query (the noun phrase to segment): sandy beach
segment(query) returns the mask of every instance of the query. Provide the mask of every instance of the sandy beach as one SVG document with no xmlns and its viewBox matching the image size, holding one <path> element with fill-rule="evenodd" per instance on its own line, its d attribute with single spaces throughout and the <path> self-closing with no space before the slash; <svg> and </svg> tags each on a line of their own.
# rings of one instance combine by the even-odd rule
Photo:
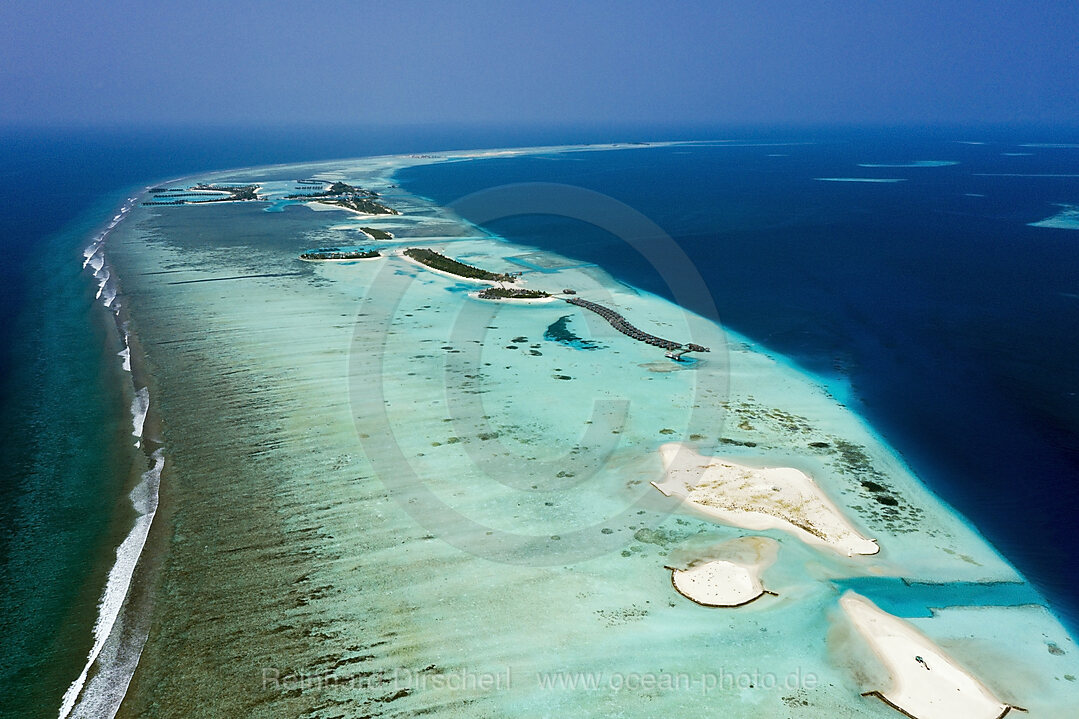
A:
<svg viewBox="0 0 1079 719">
<path fill-rule="evenodd" d="M 842 609 L 871 647 L 875 655 L 883 662 L 892 678 L 893 685 L 886 689 L 871 689 L 865 693 L 877 696 L 908 716 L 918 719 L 998 719 L 1012 708 L 1000 700 L 976 678 L 967 672 L 930 640 L 908 623 L 881 610 L 868 600 L 852 592 L 848 592 L 839 600 Z"/>
<path fill-rule="evenodd" d="M 764 593 L 760 578 L 753 568 L 722 560 L 715 560 L 684 570 L 672 570 L 672 584 L 678 592 L 687 598 L 703 606 L 718 607 L 736 607 L 745 605 L 761 597 Z"/>
<path fill-rule="evenodd" d="M 521 288 L 527 283 L 520 276 L 514 283 L 507 283 L 503 281 L 487 280 L 476 278 L 465 277 L 431 267 L 422 263 L 407 255 L 404 250 L 400 250 L 391 254 L 426 271 L 441 275 L 452 279 L 458 282 L 467 282 L 498 287 L 502 287 L 508 284 L 515 288 Z"/>
<path fill-rule="evenodd" d="M 675 443 L 668 443 L 659 448 L 667 475 L 662 483 L 651 482 L 664 495 L 682 498 L 689 507 L 722 523 L 753 530 L 778 529 L 790 532 L 807 543 L 824 547 L 847 556 L 876 554 L 880 549 L 875 541 L 861 535 L 809 476 L 795 468 L 756 468 L 721 459 L 705 457 L 688 447 Z"/>
<path fill-rule="evenodd" d="M 749 536 L 725 542 L 702 557 L 692 559 L 684 569 L 670 566 L 672 586 L 684 597 L 702 606 L 732 608 L 746 605 L 767 594 L 774 594 L 763 587 L 761 573 L 775 562 L 778 551 L 778 543 L 766 537 Z"/>
<path fill-rule="evenodd" d="M 311 201 L 302 203 L 312 210 L 318 212 L 339 211 L 343 211 L 366 217 L 375 217 L 382 216 L 379 214 L 367 213 L 351 208 L 343 206 L 315 201 Z"/>
</svg>

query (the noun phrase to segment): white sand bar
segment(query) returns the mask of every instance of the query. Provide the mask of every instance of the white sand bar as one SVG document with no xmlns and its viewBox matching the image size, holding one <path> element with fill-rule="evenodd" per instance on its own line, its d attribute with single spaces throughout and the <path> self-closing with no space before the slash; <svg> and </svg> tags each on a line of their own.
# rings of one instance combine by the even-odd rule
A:
<svg viewBox="0 0 1079 719">
<path fill-rule="evenodd" d="M 880 549 L 875 541 L 861 535 L 809 476 L 795 468 L 760 468 L 737 464 L 728 460 L 706 457 L 679 443 L 668 443 L 659 448 L 666 472 L 663 483 L 651 483 L 665 495 L 681 497 L 694 509 L 722 523 L 753 530 L 780 529 L 791 533 L 809 544 L 826 547 L 847 556 L 876 554 Z"/>
<path fill-rule="evenodd" d="M 715 607 L 737 607 L 750 603 L 765 594 L 774 594 L 763 587 L 761 573 L 775 561 L 779 545 L 770 538 L 749 536 L 733 540 L 715 548 L 716 555 L 693 559 L 685 569 L 670 567 L 672 584 L 677 591 L 688 599 L 704 606 Z M 673 559 L 678 553 L 672 553 Z"/>
<path fill-rule="evenodd" d="M 999 700 L 983 685 L 959 666 L 931 641 L 908 623 L 881 610 L 865 598 L 848 591 L 840 600 L 841 607 L 889 671 L 894 685 L 889 689 L 870 691 L 904 714 L 919 719 L 997 719 L 1013 708 Z"/>
<path fill-rule="evenodd" d="M 672 569 L 672 584 L 679 593 L 698 604 L 713 607 L 736 607 L 750 603 L 765 593 L 759 577 L 754 568 L 723 560 L 716 560 L 684 570 Z"/>
</svg>

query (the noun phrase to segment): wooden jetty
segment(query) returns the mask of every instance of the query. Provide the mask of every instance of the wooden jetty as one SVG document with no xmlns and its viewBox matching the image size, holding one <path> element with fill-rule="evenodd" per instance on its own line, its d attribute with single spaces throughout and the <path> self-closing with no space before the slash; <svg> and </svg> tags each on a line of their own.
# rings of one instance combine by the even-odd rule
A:
<svg viewBox="0 0 1079 719">
<path fill-rule="evenodd" d="M 649 334 L 640 330 L 627 321 L 622 315 L 603 305 L 576 297 L 572 297 L 564 300 L 568 303 L 596 313 L 608 321 L 610 325 L 620 332 L 636 340 L 667 350 L 666 356 L 677 361 L 682 361 L 682 356 L 689 352 L 710 352 L 709 348 L 696 344 L 690 343 L 685 345 Z"/>
</svg>

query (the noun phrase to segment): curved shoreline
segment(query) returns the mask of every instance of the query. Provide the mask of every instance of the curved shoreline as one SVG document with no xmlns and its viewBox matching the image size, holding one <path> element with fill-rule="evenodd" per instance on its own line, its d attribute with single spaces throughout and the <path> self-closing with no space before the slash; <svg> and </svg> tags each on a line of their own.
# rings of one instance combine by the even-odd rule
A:
<svg viewBox="0 0 1079 719">
<path fill-rule="evenodd" d="M 778 596 L 776 592 L 765 589 L 761 583 L 759 577 L 752 568 L 738 567 L 746 572 L 750 576 L 755 594 L 747 598 L 735 596 L 718 596 L 696 592 L 684 585 L 684 580 L 680 583 L 679 578 L 693 570 L 680 570 L 675 568 L 665 567 L 671 570 L 671 582 L 674 589 L 682 596 L 698 605 L 713 608 L 723 608 L 730 609 L 744 607 L 758 600 L 766 595 Z M 727 575 L 723 578 L 729 580 L 732 574 L 738 574 L 728 570 Z M 722 562 L 736 567 L 733 563 Z M 734 594 L 728 590 L 727 595 Z M 710 564 L 718 564 L 721 560 Z"/>
</svg>

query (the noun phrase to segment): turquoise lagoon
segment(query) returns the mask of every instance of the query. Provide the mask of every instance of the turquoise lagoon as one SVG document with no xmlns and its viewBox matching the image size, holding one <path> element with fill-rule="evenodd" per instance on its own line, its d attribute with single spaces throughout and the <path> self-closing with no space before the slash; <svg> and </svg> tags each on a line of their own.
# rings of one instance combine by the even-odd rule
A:
<svg viewBox="0 0 1079 719">
<path fill-rule="evenodd" d="M 131 680 L 118 716 L 561 716 L 894 717 L 896 711 L 863 693 L 881 686 L 881 667 L 837 609 L 841 590 L 852 587 L 906 617 L 1005 700 L 1040 716 L 1060 716 L 1079 703 L 1074 641 L 1040 597 L 970 524 L 931 493 L 872 428 L 843 404 L 843 391 L 715 322 L 612 278 L 602 268 L 508 242 L 395 185 L 394 172 L 415 164 L 466 161 L 491 154 L 447 153 L 432 157 L 395 157 L 249 169 L 185 181 L 259 183 L 271 196 L 268 203 L 133 207 L 109 235 L 104 249 L 138 377 L 151 399 L 147 450 L 163 449 L 160 505 L 131 585 L 140 588 L 124 606 L 128 631 L 122 651 L 98 659 L 87 674 Z M 698 606 L 674 592 L 666 564 L 752 533 L 693 517 L 649 486 L 663 475 L 657 448 L 673 440 L 748 464 L 797 467 L 811 475 L 861 531 L 881 544 L 876 556 L 850 558 L 813 548 L 782 532 L 762 532 L 780 542 L 778 560 L 763 576 L 776 595 L 732 611 Z M 477 285 L 419 268 L 393 253 L 408 246 L 430 247 L 489 271 L 522 271 L 525 285 L 558 293 L 565 288 L 616 309 L 647 332 L 712 348 L 691 363 L 679 364 L 561 300 L 537 304 L 491 303 L 473 298 Z M 297 179 L 314 177 L 375 189 L 401 216 L 371 216 L 280 201 Z M 379 261 L 304 264 L 297 255 L 310 247 L 363 245 L 360 224 L 393 232 Z M 596 150 L 564 147 L 509 151 L 524 154 Z M 73 714 L 91 707 L 84 692 Z"/>
</svg>

